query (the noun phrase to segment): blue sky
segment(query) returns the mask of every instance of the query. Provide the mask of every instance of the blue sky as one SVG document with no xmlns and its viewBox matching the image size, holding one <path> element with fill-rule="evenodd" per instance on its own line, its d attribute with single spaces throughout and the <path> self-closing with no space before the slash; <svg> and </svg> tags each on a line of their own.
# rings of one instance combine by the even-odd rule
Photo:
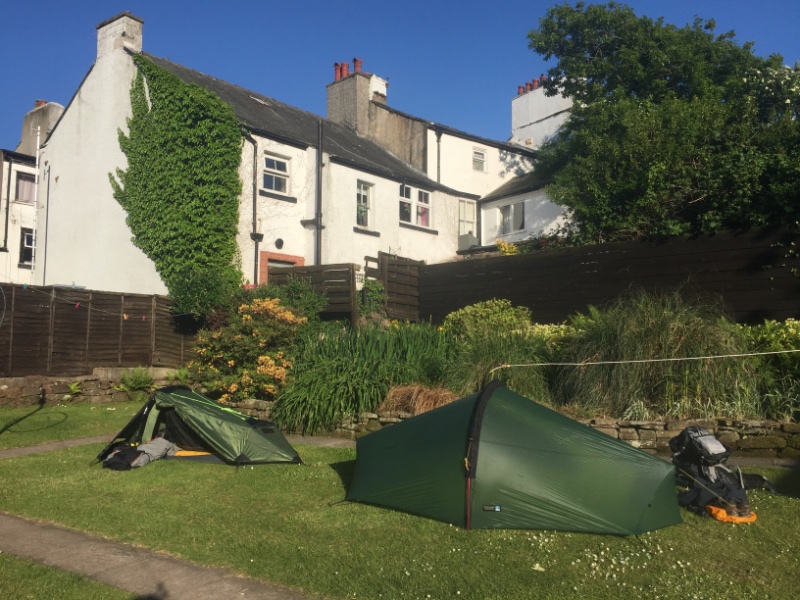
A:
<svg viewBox="0 0 800 600">
<path fill-rule="evenodd" d="M 239 0 L 221 2 L 170 0 L 46 0 L 31 2 L 5 0 L 0 9 L 0 148 L 13 149 L 18 144 L 23 116 L 38 98 L 67 104 L 94 60 L 96 49 L 96 24 L 126 10 L 144 19 L 144 51 L 324 116 L 326 109 L 326 85 L 334 79 L 333 63 L 363 59 L 364 70 L 389 80 L 388 104 L 399 110 L 491 139 L 506 140 L 510 136 L 511 102 L 519 85 L 542 74 L 548 65 L 528 48 L 527 33 L 538 26 L 539 18 L 556 2 L 532 0 L 500 0 L 496 2 L 419 0 L 366 2 L 305 0 L 284 2 Z M 668 2 L 639 0 L 626 3 L 638 13 L 681 26 L 697 17 L 716 19 L 718 33 L 734 30 L 739 41 L 755 41 L 754 53 L 762 57 L 779 52 L 790 65 L 800 60 L 800 0 L 672 0 Z"/>
</svg>

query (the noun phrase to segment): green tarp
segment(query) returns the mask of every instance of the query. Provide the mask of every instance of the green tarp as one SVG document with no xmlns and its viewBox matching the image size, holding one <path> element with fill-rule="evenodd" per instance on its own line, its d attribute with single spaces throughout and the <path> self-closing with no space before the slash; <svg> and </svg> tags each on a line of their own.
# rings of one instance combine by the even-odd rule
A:
<svg viewBox="0 0 800 600">
<path fill-rule="evenodd" d="M 478 393 L 371 434 L 357 440 L 357 463 L 347 499 L 389 507 L 470 528 L 545 529 L 632 535 L 680 523 L 673 465 L 571 419 L 511 391 L 495 381 Z"/>
<path fill-rule="evenodd" d="M 297 463 L 301 462 L 297 453 L 276 426 L 271 423 L 248 416 L 184 387 L 172 386 L 156 390 L 143 407 L 96 459 L 102 460 L 122 444 L 137 444 L 150 441 L 155 435 L 161 435 L 182 449 L 208 452 L 225 462 L 237 464 L 277 463 L 282 462 Z"/>
</svg>

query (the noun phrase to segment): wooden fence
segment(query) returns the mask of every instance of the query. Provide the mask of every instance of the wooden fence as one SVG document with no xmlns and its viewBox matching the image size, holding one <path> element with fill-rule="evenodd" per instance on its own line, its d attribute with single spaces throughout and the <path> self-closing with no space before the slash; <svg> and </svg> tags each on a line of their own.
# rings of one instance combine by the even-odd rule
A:
<svg viewBox="0 0 800 600">
<path fill-rule="evenodd" d="M 382 284 L 386 294 L 386 308 L 387 316 L 392 319 L 415 321 L 419 320 L 419 270 L 423 262 L 395 256 L 380 251 L 377 258 L 365 257 L 366 266 L 365 271 L 365 276 Z"/>
<path fill-rule="evenodd" d="M 551 250 L 516 256 L 469 259 L 451 263 L 421 266 L 419 273 L 420 319 L 441 322 L 449 312 L 477 302 L 497 298 L 530 308 L 534 321 L 542 323 L 558 323 L 591 305 L 600 306 L 616 298 L 632 286 L 638 286 L 652 292 L 681 286 L 721 298 L 738 322 L 755 323 L 768 319 L 800 318 L 800 235 L 788 228 L 742 232 L 728 232 L 693 238 L 677 238 L 662 242 L 629 242 Z"/>
<path fill-rule="evenodd" d="M 81 290 L 67 288 L 4 284 L 0 285 L 2 313 L 0 320 L 0 376 L 51 375 L 76 375 L 90 373 L 94 367 L 113 367 L 134 368 L 138 366 L 178 367 L 184 364 L 193 345 L 193 338 L 180 333 L 170 310 L 170 302 L 166 297 Z"/>
<path fill-rule="evenodd" d="M 356 321 L 358 316 L 356 282 L 356 272 L 361 268 L 354 264 L 335 264 L 333 265 L 282 267 L 269 267 L 268 280 L 270 284 L 284 284 L 291 278 L 298 278 L 308 280 L 315 291 L 325 296 L 327 303 L 322 313 L 333 316 L 347 315 L 353 325 Z"/>
</svg>

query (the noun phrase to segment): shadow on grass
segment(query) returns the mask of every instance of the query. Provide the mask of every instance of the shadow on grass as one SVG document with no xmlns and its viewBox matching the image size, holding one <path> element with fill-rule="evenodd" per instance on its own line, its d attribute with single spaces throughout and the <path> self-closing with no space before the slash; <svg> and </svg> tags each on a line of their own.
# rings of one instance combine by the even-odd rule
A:
<svg viewBox="0 0 800 600">
<path fill-rule="evenodd" d="M 351 460 L 331 464 L 330 466 L 337 474 L 346 490 L 348 491 L 353 478 L 356 460 Z"/>
<path fill-rule="evenodd" d="M 46 404 L 44 396 L 42 394 L 35 409 L 29 413 L 18 418 L 0 427 L 0 435 L 1 435 L 9 431 L 13 427 L 29 419 L 45 408 Z M 30 431 L 41 430 L 56 426 L 63 422 L 67 417 L 61 412 L 63 419 L 57 422 L 50 423 L 38 428 L 29 430 Z"/>
<path fill-rule="evenodd" d="M 777 490 L 781 495 L 790 496 L 796 498 L 800 498 L 800 467 L 782 469 L 777 475 L 770 477 Z"/>
</svg>

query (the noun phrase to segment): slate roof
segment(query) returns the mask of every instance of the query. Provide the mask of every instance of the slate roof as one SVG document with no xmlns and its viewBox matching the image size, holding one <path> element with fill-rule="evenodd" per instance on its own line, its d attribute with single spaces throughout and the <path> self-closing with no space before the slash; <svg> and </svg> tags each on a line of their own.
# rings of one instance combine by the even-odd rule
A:
<svg viewBox="0 0 800 600">
<path fill-rule="evenodd" d="M 545 185 L 534 180 L 532 173 L 526 173 L 521 175 L 517 176 L 506 182 L 498 188 L 487 194 L 481 198 L 480 203 L 482 204 L 487 202 L 541 189 Z"/>
<path fill-rule="evenodd" d="M 174 74 L 185 82 L 196 84 L 214 93 L 233 108 L 235 115 L 245 127 L 255 134 L 303 148 L 318 146 L 318 122 L 323 121 L 323 151 L 330 155 L 332 161 L 351 166 L 357 169 L 400 182 L 430 190 L 439 190 L 463 197 L 472 195 L 459 192 L 435 182 L 424 173 L 415 169 L 378 144 L 359 135 L 347 127 L 258 93 L 215 78 L 143 52 L 143 56 Z"/>
</svg>

